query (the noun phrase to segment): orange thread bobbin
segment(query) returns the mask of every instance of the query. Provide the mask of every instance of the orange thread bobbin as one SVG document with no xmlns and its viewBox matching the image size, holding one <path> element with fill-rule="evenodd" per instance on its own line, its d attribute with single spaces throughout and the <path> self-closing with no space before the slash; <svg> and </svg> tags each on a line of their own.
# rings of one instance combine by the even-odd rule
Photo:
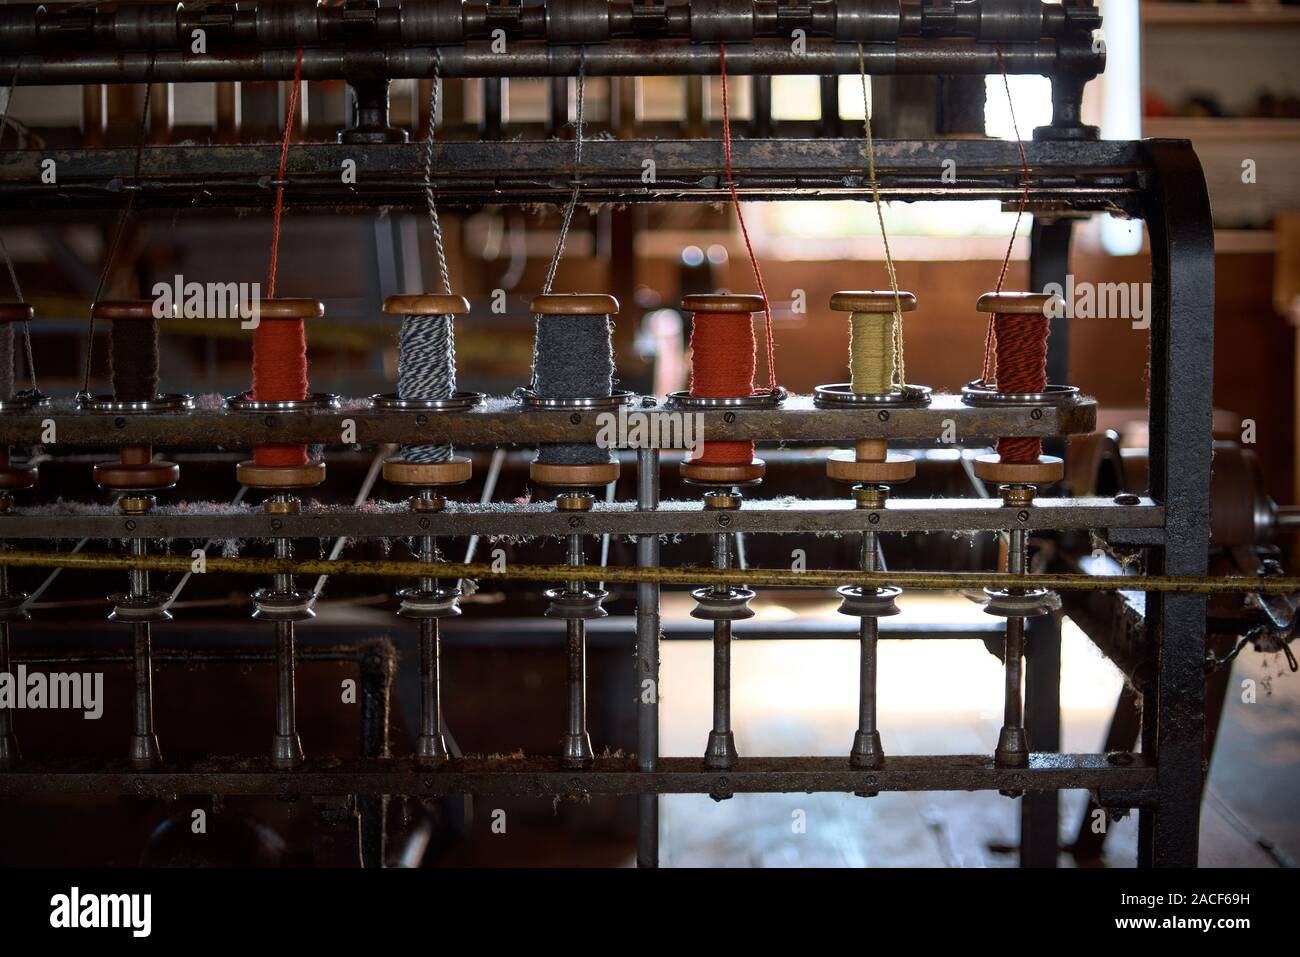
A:
<svg viewBox="0 0 1300 957">
<path fill-rule="evenodd" d="M 692 367 L 689 394 L 692 398 L 739 398 L 755 395 L 754 380 L 757 362 L 753 315 L 766 309 L 764 297 L 751 295 L 695 295 L 684 298 L 683 309 L 692 313 L 693 329 L 691 337 Z M 765 463 L 754 456 L 755 448 L 753 441 L 711 441 L 702 443 L 699 455 L 681 464 L 681 476 L 695 482 L 724 484 L 755 481 L 765 474 Z"/>
<path fill-rule="evenodd" d="M 1049 294 L 1006 292 L 990 292 L 979 298 L 976 309 L 992 315 L 993 353 L 996 361 L 995 382 L 982 384 L 1003 395 L 1039 395 L 1047 390 L 1047 348 L 1050 326 L 1047 314 L 1057 299 Z M 976 474 L 985 480 L 1015 484 L 1036 484 L 1056 481 L 1063 477 L 1063 465 L 1060 458 L 1042 455 L 1042 440 L 1032 436 L 998 437 L 996 444 L 996 454 L 979 457 L 976 462 Z"/>
<path fill-rule="evenodd" d="M 324 305 L 315 299 L 280 299 L 264 299 L 259 302 L 259 320 L 253 339 L 253 374 L 252 387 L 247 397 L 254 402 L 301 402 L 308 399 L 307 359 L 304 320 L 323 316 Z M 255 487 L 289 487 L 319 484 L 324 478 L 323 462 L 309 461 L 307 445 L 266 444 L 255 446 L 252 461 L 239 464 L 238 472 L 241 483 Z"/>
</svg>

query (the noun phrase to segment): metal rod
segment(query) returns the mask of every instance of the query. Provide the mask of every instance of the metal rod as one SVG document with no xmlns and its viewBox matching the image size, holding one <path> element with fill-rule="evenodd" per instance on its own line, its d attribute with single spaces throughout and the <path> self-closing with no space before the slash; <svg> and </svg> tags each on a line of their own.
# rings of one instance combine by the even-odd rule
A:
<svg viewBox="0 0 1300 957">
<path fill-rule="evenodd" d="M 419 621 L 421 700 L 421 731 L 417 743 L 417 757 L 422 764 L 433 766 L 443 764 L 449 756 L 442 728 L 440 701 L 440 623 L 438 619 L 424 618 Z"/>
<path fill-rule="evenodd" d="M 859 722 L 850 756 L 851 764 L 855 767 L 871 768 L 880 766 L 883 761 L 883 748 L 877 724 L 877 673 L 879 629 L 879 619 L 872 616 L 863 616 L 860 620 L 860 679 Z M 866 531 L 862 533 L 861 554 L 861 566 L 864 572 L 874 572 L 877 566 L 878 532 Z"/>
<path fill-rule="evenodd" d="M 724 619 L 713 621 L 713 725 L 706 744 L 705 765 L 711 769 L 724 770 L 734 767 L 738 758 L 731 723 L 731 665 L 732 621 Z M 727 571 L 730 561 L 731 534 L 723 532 L 714 536 L 714 567 L 718 570 Z M 712 589 L 715 595 L 726 596 L 730 589 L 725 583 L 715 582 Z"/>
<path fill-rule="evenodd" d="M 585 622 L 580 619 L 568 619 L 566 623 L 567 719 L 561 762 L 564 767 L 579 768 L 587 766 L 594 757 L 586 720 L 586 657 Z"/>
<path fill-rule="evenodd" d="M 636 599 L 637 639 L 636 673 L 638 733 L 637 766 L 640 772 L 653 772 L 658 764 L 659 736 L 659 690 L 660 592 L 658 584 L 643 581 L 637 585 Z M 659 806 L 657 794 L 643 794 L 638 798 L 638 867 L 657 867 L 659 862 Z M 637 452 L 637 508 L 644 511 L 658 509 L 660 456 L 658 449 L 646 448 Z M 637 539 L 637 566 L 643 568 L 653 568 L 659 563 L 659 541 L 657 535 L 640 535 Z"/>
<path fill-rule="evenodd" d="M 1024 727 L 1022 694 L 1025 621 L 1024 617 L 1008 617 L 1006 623 L 1004 654 L 1004 721 L 996 748 L 995 760 L 1001 767 L 1022 767 L 1027 765 L 1029 755 L 1027 738 Z M 1009 532 L 1008 559 L 1009 574 L 1023 575 L 1027 559 L 1027 537 L 1024 529 L 1014 529 Z"/>
<path fill-rule="evenodd" d="M 293 47 L 282 49 L 244 48 L 195 58 L 187 52 L 47 51 L 22 57 L 21 86 L 107 83 L 268 81 L 293 79 L 298 51 Z M 959 39 L 902 38 L 892 43 L 866 44 L 862 58 L 870 75 L 998 75 L 998 44 Z M 624 40 L 584 47 L 587 76 L 710 76 L 720 74 L 718 45 L 668 40 L 650 44 Z M 444 78 L 488 78 L 577 76 L 583 46 L 514 43 L 504 52 L 495 52 L 490 44 L 439 48 L 439 73 Z M 787 39 L 757 40 L 751 43 L 727 43 L 728 75 L 849 75 L 859 72 L 858 44 L 810 39 L 804 52 L 795 52 Z M 301 57 L 303 80 L 339 80 L 360 73 L 390 79 L 435 77 L 435 48 L 359 44 L 349 48 L 326 47 L 306 50 Z M 1006 73 L 1053 75 L 1066 69 L 1086 80 L 1098 75 L 1105 58 L 1091 52 L 1088 38 L 1010 43 L 1001 46 Z M 18 56 L 0 56 L 0 75 L 12 75 Z"/>
<path fill-rule="evenodd" d="M 8 707 L 0 707 L 0 770 L 6 770 L 15 767 L 21 759 L 17 739 L 14 733 L 11 712 Z M 10 631 L 10 623 L 6 620 L 0 620 L 0 676 L 11 674 Z M 5 573 L 0 570 L 0 595 L 7 594 L 7 585 Z"/>
<path fill-rule="evenodd" d="M 874 586 L 892 585 L 919 590 L 954 590 L 987 586 L 1087 591 L 1123 590 L 1191 594 L 1289 594 L 1300 592 L 1300 577 L 1260 578 L 1242 576 L 1022 574 L 987 572 L 920 572 L 898 571 L 869 573 L 855 570 L 728 569 L 612 566 L 601 572 L 606 581 L 617 583 L 650 583 L 683 585 L 744 584 L 775 587 L 821 587 L 851 584 Z M 207 559 L 207 572 L 256 575 L 281 573 L 330 574 L 375 577 L 409 577 L 421 574 L 422 563 L 406 560 L 340 560 L 240 557 Z M 148 555 L 139 557 L 30 551 L 0 552 L 0 566 L 83 569 L 138 567 L 164 572 L 182 572 L 190 567 L 190 557 Z M 515 564 L 499 570 L 486 563 L 439 563 L 443 577 L 541 581 L 566 580 L 572 571 L 565 565 Z"/>
</svg>

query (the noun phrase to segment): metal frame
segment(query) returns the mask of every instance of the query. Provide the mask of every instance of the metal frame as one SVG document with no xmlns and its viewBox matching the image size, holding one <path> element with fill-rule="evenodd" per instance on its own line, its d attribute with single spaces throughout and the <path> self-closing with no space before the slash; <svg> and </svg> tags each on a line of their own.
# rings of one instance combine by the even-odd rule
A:
<svg viewBox="0 0 1300 957">
<path fill-rule="evenodd" d="M 998 768 L 990 756 L 891 756 L 880 770 L 853 770 L 845 758 L 743 758 L 732 771 L 706 771 L 697 760 L 658 757 L 659 586 L 645 581 L 637 586 L 638 725 L 638 757 L 598 760 L 587 770 L 563 770 L 557 757 L 509 761 L 458 759 L 433 772 L 384 756 L 346 766 L 277 772 L 263 766 L 88 771 L 33 764 L 0 774 L 0 794 L 93 791 L 142 794 L 237 793 L 344 795 L 499 793 L 564 796 L 600 793 L 639 794 L 638 863 L 657 864 L 659 793 L 700 792 L 721 798 L 745 791 L 990 789 L 1026 793 L 1026 860 L 1052 863 L 1056 809 L 1035 796 L 1073 787 L 1093 790 L 1102 806 L 1140 808 L 1140 864 L 1188 867 L 1196 863 L 1204 722 L 1205 597 L 1192 594 L 1148 593 L 1146 632 L 1157 647 L 1157 672 L 1143 687 L 1142 754 L 1060 755 L 1051 680 L 1059 671 L 1059 631 L 1030 636 L 1028 706 L 1035 748 L 1028 768 Z M 1077 120 L 1078 92 L 1100 66 L 1082 25 L 1029 35 L 1008 4 L 985 1 L 982 8 L 964 4 L 945 28 L 941 8 L 899 7 L 907 29 L 887 38 L 863 37 L 868 72 L 996 73 L 1000 44 L 1008 72 L 1046 72 L 1054 78 L 1055 123 L 1027 145 L 1030 211 L 1058 215 L 1105 211 L 1145 218 L 1152 236 L 1151 497 L 1137 502 L 1038 499 L 1018 520 L 1023 528 L 1090 528 L 1150 549 L 1155 570 L 1170 575 L 1204 574 L 1208 541 L 1214 241 L 1203 174 L 1188 142 L 1095 142 Z M 432 75 L 436 57 L 443 76 L 526 76 L 708 74 L 718 71 L 717 42 L 727 42 L 727 68 L 733 73 L 857 73 L 857 46 L 832 29 L 795 60 L 785 39 L 764 39 L 766 5 L 717 1 L 682 22 L 661 4 L 663 30 L 645 28 L 652 40 L 563 34 L 603 5 L 549 4 L 559 19 L 532 22 L 515 7 L 497 7 L 521 41 L 499 59 L 461 35 L 449 46 L 383 45 L 393 14 L 371 10 L 359 17 L 374 27 L 306 50 L 303 75 L 381 84 L 390 77 Z M 273 147 L 144 148 L 137 169 L 135 150 L 57 151 L 59 186 L 39 187 L 35 154 L 0 154 L 0 197 L 16 214 L 118 208 L 129 182 L 138 208 L 214 208 L 265 208 L 278 154 Z M 182 447 L 336 440 L 343 418 L 353 419 L 362 443 L 444 440 L 489 445 L 591 440 L 595 425 L 579 413 L 497 408 L 430 416 L 377 409 L 259 416 L 209 411 L 112 419 L 112 442 Z M 156 40 L 160 26 L 136 26 L 138 43 L 128 43 L 130 17 L 114 22 L 111 48 L 70 54 L 27 27 L 30 8 L 0 12 L 0 76 L 19 67 L 23 84 L 278 78 L 291 77 L 304 7 L 291 3 L 280 21 L 251 20 L 278 42 L 191 62 Z M 439 514 L 188 515 L 0 517 L 3 537 L 329 535 L 360 537 L 460 533 L 569 534 L 571 517 L 525 508 L 503 517 L 461 506 Z M 958 418 L 962 435 L 1064 435 L 1093 427 L 1096 405 L 1088 400 L 1030 408 L 972 408 L 938 394 L 926 408 L 868 411 L 816 409 L 810 397 L 791 397 L 777 409 L 705 412 L 705 428 L 718 438 L 820 442 L 932 437 L 944 418 Z M 598 140 L 587 144 L 581 182 L 589 201 L 715 201 L 728 195 L 718 141 Z M 302 209 L 422 204 L 421 147 L 398 144 L 295 146 L 286 175 L 285 202 Z M 1023 186 L 1015 144 L 971 141 L 879 141 L 876 148 L 881 191 L 886 199 L 1017 198 Z M 435 186 L 449 203 L 528 203 L 566 198 L 573 174 L 567 143 L 440 142 Z M 864 198 L 863 145 L 857 140 L 800 141 L 774 138 L 736 141 L 733 182 L 744 199 Z M 871 512 L 815 503 L 796 511 L 748 507 L 728 516 L 734 532 L 832 531 L 1006 528 L 1010 511 L 1001 505 L 898 500 Z M 659 503 L 659 452 L 639 449 L 636 509 L 599 508 L 583 515 L 583 534 L 637 534 L 637 565 L 656 567 L 659 532 L 714 533 L 717 516 L 681 503 Z M 0 443 L 36 443 L 43 419 L 55 419 L 61 447 L 103 447 L 105 419 L 56 408 L 0 417 Z M 1062 271 L 1068 250 L 1068 220 L 1035 228 L 1035 283 Z M 334 172 L 342 158 L 359 158 L 358 187 L 341 197 Z M 810 3 L 806 16 L 849 10 L 857 5 Z M 944 159 L 957 160 L 959 180 L 947 184 L 938 177 Z M 340 14 L 323 7 L 314 29 L 330 31 Z M 68 27 L 67 37 L 109 34 L 92 24 Z M 645 158 L 656 161 L 656 183 L 639 181 Z M 778 37 L 796 21 L 773 7 Z M 970 14 L 989 10 L 988 34 Z M 1053 379 L 1062 382 L 1063 354 L 1056 352 Z"/>
</svg>

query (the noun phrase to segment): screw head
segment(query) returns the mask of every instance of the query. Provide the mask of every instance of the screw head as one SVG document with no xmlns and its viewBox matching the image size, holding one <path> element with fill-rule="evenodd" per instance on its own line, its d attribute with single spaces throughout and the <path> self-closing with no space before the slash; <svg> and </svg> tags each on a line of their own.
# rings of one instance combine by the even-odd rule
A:
<svg viewBox="0 0 1300 957">
<path fill-rule="evenodd" d="M 878 420 L 882 422 L 887 422 L 890 418 L 890 414 L 889 410 L 879 410 L 877 414 Z"/>
<path fill-rule="evenodd" d="M 1035 408 L 1031 411 L 1030 415 L 1031 419 L 1037 421 L 1042 419 L 1043 415 L 1042 409 Z"/>
</svg>

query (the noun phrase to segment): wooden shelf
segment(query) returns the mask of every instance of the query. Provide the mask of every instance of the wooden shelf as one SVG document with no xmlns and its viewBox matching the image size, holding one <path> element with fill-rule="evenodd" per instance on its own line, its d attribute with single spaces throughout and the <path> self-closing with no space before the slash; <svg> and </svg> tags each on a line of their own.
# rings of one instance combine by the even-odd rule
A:
<svg viewBox="0 0 1300 957">
<path fill-rule="evenodd" d="M 1144 117 L 1142 121 L 1143 136 L 1153 138 L 1168 138 L 1198 140 L 1234 140 L 1247 141 L 1300 139 L 1300 119 L 1282 118 L 1192 117 Z"/>
<path fill-rule="evenodd" d="M 1259 27 L 1300 26 L 1300 6 L 1288 6 L 1276 3 L 1256 3 L 1236 4 L 1220 3 L 1146 2 L 1141 4 L 1141 21 L 1144 26 L 1205 26 L 1250 28 Z"/>
</svg>

